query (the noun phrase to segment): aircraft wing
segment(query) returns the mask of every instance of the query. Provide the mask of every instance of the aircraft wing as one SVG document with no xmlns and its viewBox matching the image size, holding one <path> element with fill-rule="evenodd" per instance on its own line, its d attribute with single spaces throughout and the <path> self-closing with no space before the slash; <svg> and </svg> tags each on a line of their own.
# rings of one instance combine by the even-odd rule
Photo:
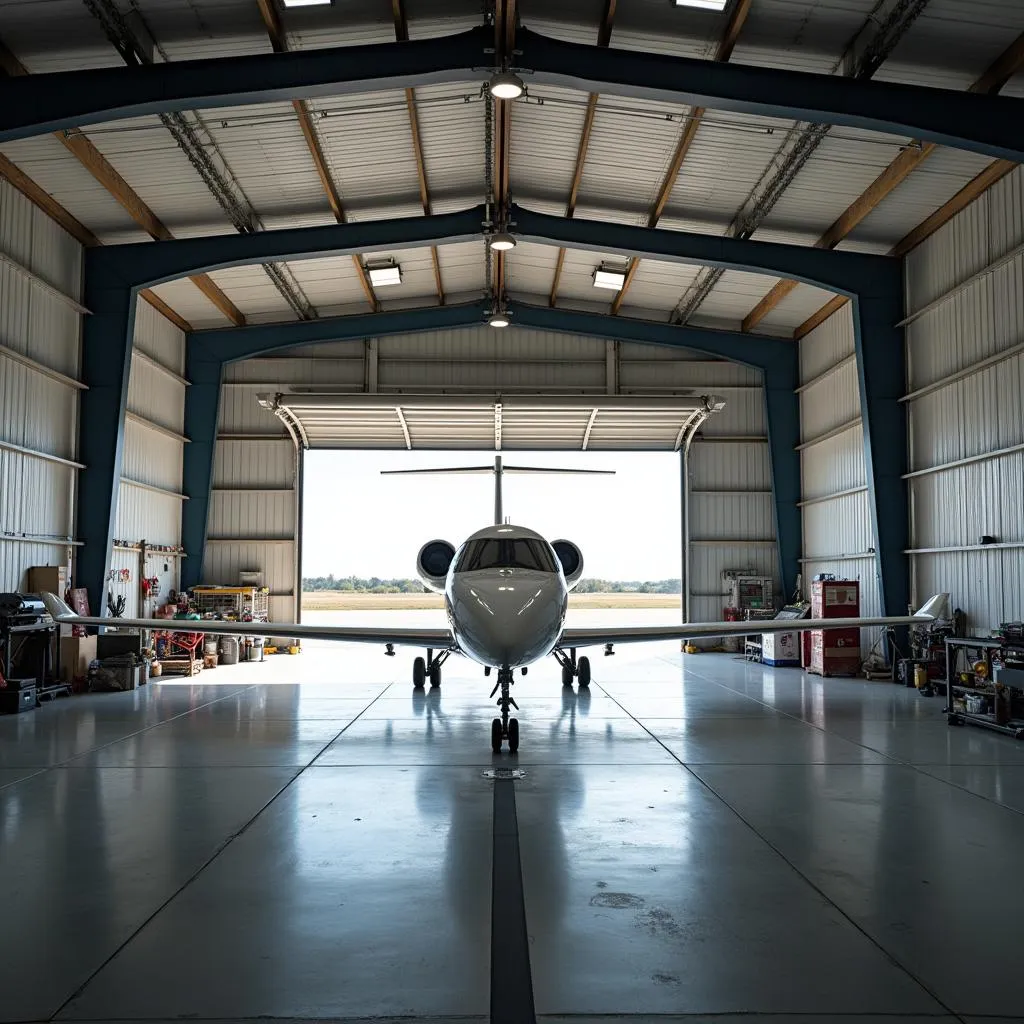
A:
<svg viewBox="0 0 1024 1024">
<path fill-rule="evenodd" d="M 782 620 L 778 619 L 743 622 L 724 622 L 653 626 L 573 628 L 563 630 L 558 646 L 562 648 L 582 647 L 596 645 L 691 639 L 711 639 L 722 637 L 769 633 L 787 633 L 814 630 L 925 624 L 939 618 L 948 618 L 948 593 L 933 596 L 915 615 L 896 617 L 882 617 Z"/>
<path fill-rule="evenodd" d="M 143 619 L 89 617 L 79 616 L 67 605 L 53 594 L 42 594 L 42 599 L 54 620 L 62 624 L 103 627 L 126 627 L 182 633 L 197 633 L 264 637 L 268 636 L 401 646 L 410 646 L 442 650 L 456 646 L 450 629 L 387 629 L 380 627 L 354 627 L 287 623 L 235 622 L 216 620 Z"/>
</svg>

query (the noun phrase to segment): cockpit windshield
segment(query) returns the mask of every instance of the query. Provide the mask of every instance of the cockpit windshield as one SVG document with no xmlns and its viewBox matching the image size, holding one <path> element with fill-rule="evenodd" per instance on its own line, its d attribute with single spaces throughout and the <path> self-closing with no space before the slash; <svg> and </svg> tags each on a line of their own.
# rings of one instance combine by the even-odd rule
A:
<svg viewBox="0 0 1024 1024">
<path fill-rule="evenodd" d="M 484 538 L 470 542 L 464 550 L 454 572 L 465 572 L 496 568 L 516 568 L 544 572 L 557 572 L 554 558 L 547 544 L 539 540 L 529 539 Z"/>
</svg>

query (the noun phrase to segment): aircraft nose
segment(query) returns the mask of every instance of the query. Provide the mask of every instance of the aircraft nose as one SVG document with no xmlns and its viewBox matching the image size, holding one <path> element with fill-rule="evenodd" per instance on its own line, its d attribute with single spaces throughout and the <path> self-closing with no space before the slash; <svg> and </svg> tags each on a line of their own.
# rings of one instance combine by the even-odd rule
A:
<svg viewBox="0 0 1024 1024">
<path fill-rule="evenodd" d="M 548 653 L 561 628 L 564 611 L 564 595 L 554 574 L 509 574 L 493 578 L 468 581 L 461 583 L 458 606 L 463 617 L 466 636 L 472 638 L 478 653 L 486 663 L 517 665 L 531 662 Z"/>
</svg>

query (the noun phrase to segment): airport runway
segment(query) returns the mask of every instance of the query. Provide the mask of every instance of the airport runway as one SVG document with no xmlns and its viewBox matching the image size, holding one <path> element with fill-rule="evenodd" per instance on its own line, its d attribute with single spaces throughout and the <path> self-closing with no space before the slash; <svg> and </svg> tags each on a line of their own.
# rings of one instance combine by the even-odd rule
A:
<svg viewBox="0 0 1024 1024">
<path fill-rule="evenodd" d="M 466 1018 L 506 1021 L 664 1017 L 724 1021 L 896 1019 L 901 1022 L 1017 1018 L 1022 1002 L 1017 980 L 1024 893 L 1017 882 L 1024 843 L 1024 744 L 980 730 L 947 728 L 941 702 L 889 684 L 826 680 L 717 655 L 683 656 L 673 644 L 639 647 L 596 661 L 590 694 L 563 691 L 554 660 L 515 682 L 523 744 L 518 758 L 489 753 L 490 681 L 465 660 L 449 660 L 440 692 L 412 693 L 408 655 L 384 659 L 378 650 L 312 645 L 301 655 L 203 673 L 196 683 L 154 683 L 135 693 L 80 697 L 0 721 L 0 1021 Z M 968 881 L 981 861 L 990 880 L 987 893 Z"/>
</svg>

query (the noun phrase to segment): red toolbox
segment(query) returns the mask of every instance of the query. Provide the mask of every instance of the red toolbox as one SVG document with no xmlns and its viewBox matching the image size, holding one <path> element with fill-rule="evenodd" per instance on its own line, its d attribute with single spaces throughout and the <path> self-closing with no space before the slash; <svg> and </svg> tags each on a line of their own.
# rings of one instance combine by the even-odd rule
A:
<svg viewBox="0 0 1024 1024">
<path fill-rule="evenodd" d="M 856 676 L 861 665 L 860 628 L 811 631 L 809 671 L 824 676 Z M 846 618 L 855 618 L 860 616 L 859 582 L 842 580 L 824 580 L 812 582 L 812 602 L 811 617 L 815 619 Z"/>
</svg>

